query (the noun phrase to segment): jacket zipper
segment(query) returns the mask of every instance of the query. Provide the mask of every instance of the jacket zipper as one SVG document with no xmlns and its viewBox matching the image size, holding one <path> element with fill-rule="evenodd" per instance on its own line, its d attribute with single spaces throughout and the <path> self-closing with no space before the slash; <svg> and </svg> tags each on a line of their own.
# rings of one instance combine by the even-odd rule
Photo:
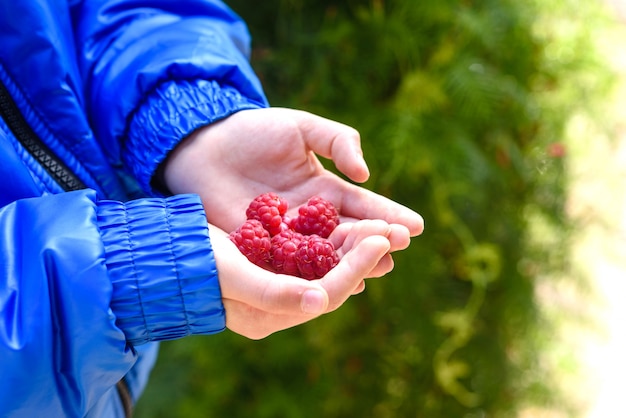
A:
<svg viewBox="0 0 626 418">
<path fill-rule="evenodd" d="M 126 418 L 131 418 L 133 414 L 133 402 L 129 387 L 125 377 L 116 384 L 116 386 L 124 411 Z"/>
<path fill-rule="evenodd" d="M 6 88 L 2 82 L 0 82 L 0 115 L 3 119 L 17 140 L 21 143 L 24 148 L 47 172 L 61 187 L 64 191 L 69 191 L 85 189 L 85 185 L 35 133 L 25 119 Z"/>
<path fill-rule="evenodd" d="M 6 88 L 2 82 L 0 82 L 0 115 L 3 119 L 17 140 L 21 143 L 24 148 L 48 173 L 65 191 L 69 191 L 85 189 L 85 185 L 35 133 L 25 119 Z M 116 384 L 117 391 L 126 417 L 130 418 L 132 415 L 133 403 L 129 388 L 125 377 Z"/>
</svg>

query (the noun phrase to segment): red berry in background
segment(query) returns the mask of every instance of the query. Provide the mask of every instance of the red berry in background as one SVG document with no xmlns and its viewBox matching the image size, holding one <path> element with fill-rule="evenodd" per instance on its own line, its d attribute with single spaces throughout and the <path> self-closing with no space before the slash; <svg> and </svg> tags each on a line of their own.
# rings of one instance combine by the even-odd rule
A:
<svg viewBox="0 0 626 418">
<path fill-rule="evenodd" d="M 297 248 L 295 255 L 296 263 L 301 277 L 310 280 L 317 279 L 322 277 L 338 264 L 339 258 L 331 241 L 317 235 L 304 235 Z"/>
<path fill-rule="evenodd" d="M 292 230 L 285 230 L 271 238 L 271 265 L 277 273 L 299 276 L 299 272 L 296 261 L 296 251 L 300 242 L 303 238 L 302 234 L 296 232 Z"/>
<path fill-rule="evenodd" d="M 338 212 L 332 203 L 318 196 L 314 196 L 309 199 L 306 205 L 301 206 L 298 210 L 298 216 L 291 220 L 291 225 L 294 230 L 304 235 L 310 235 L 315 234 L 326 239 L 339 223 L 339 219 Z"/>
<path fill-rule="evenodd" d="M 561 158 L 565 156 L 567 152 L 566 145 L 560 142 L 556 142 L 551 144 L 547 147 L 547 149 L 548 155 L 553 158 Z"/>
<path fill-rule="evenodd" d="M 255 219 L 251 219 L 246 221 L 236 230 L 230 233 L 229 238 L 246 257 L 253 263 L 262 267 L 267 267 L 270 260 L 271 239 L 269 232 L 265 230 L 261 222 Z"/>
<path fill-rule="evenodd" d="M 288 208 L 288 204 L 286 200 L 274 193 L 268 192 L 258 196 L 251 202 L 246 211 L 246 215 L 247 219 L 254 219 L 260 221 L 265 229 L 269 231 L 270 235 L 273 236 L 279 233 L 287 227 L 283 223 L 283 216 L 286 212 Z"/>
</svg>

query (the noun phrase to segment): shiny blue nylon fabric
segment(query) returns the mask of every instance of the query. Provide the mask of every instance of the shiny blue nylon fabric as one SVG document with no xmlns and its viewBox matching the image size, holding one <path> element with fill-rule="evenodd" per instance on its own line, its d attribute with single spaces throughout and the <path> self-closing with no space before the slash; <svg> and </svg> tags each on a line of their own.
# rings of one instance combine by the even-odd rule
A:
<svg viewBox="0 0 626 418">
<path fill-rule="evenodd" d="M 197 196 L 184 195 L 163 199 L 141 199 L 125 203 L 114 201 L 97 201 L 93 191 L 86 190 L 38 198 L 22 199 L 0 209 L 0 222 L 3 234 L 0 244 L 0 264 L 3 283 L 0 294 L 0 362 L 3 374 L 0 384 L 2 416 L 97 416 L 94 408 L 113 408 L 119 403 L 116 392 L 110 390 L 124 375 L 130 376 L 129 383 L 137 396 L 146 382 L 147 370 L 154 362 L 155 348 L 144 343 L 178 338 L 193 334 L 210 334 L 224 330 L 223 308 L 202 205 Z"/>
<path fill-rule="evenodd" d="M 149 184 L 155 169 L 177 143 L 194 130 L 240 110 L 268 106 L 260 84 L 248 63 L 249 35 L 242 21 L 221 2 L 209 0 L 169 1 L 150 0 L 116 1 L 86 0 L 0 1 L 0 79 L 33 132 L 87 185 L 88 190 L 65 193 L 24 149 L 0 116 L 0 267 L 0 416 L 123 417 L 123 411 L 114 384 L 125 376 L 135 402 L 140 395 L 156 357 L 157 341 L 218 332 L 225 328 L 224 310 L 204 212 L 198 197 L 190 195 L 162 198 Z M 154 198 L 128 199 L 148 195 Z"/>
<path fill-rule="evenodd" d="M 87 107 L 92 115 L 97 115 L 93 123 L 96 135 L 113 164 L 126 164 L 144 191 L 151 192 L 149 181 L 155 167 L 175 145 L 180 137 L 203 125 L 224 118 L 234 111 L 267 106 L 267 102 L 258 79 L 249 64 L 249 35 L 243 22 L 220 1 L 204 0 L 188 0 L 179 2 L 167 0 L 143 0 L 126 1 L 85 1 L 73 9 L 80 13 L 81 19 L 75 19 L 77 37 L 84 49 L 79 61 L 79 67 L 88 85 Z M 140 126 L 150 125 L 153 135 L 130 128 L 134 123 Z M 159 144 L 149 151 L 149 144 Z"/>
</svg>

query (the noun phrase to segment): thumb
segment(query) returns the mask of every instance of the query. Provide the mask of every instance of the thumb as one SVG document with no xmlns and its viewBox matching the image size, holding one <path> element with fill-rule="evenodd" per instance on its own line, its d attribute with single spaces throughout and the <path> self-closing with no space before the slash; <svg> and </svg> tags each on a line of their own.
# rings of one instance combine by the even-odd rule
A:
<svg viewBox="0 0 626 418">
<path fill-rule="evenodd" d="M 325 289 L 318 283 L 287 275 L 273 273 L 254 265 L 250 265 L 250 271 L 243 274 L 237 273 L 226 278 L 227 272 L 220 272 L 224 279 L 221 283 L 223 297 L 239 301 L 259 310 L 278 315 L 320 315 L 328 310 L 329 298 Z"/>
<path fill-rule="evenodd" d="M 364 182 L 368 179 L 370 174 L 361 149 L 359 132 L 353 128 L 344 124 L 309 113 L 301 111 L 299 115 L 299 124 L 303 138 L 307 146 L 318 155 L 332 160 L 339 171 L 340 171 L 354 181 L 359 182 Z"/>
</svg>

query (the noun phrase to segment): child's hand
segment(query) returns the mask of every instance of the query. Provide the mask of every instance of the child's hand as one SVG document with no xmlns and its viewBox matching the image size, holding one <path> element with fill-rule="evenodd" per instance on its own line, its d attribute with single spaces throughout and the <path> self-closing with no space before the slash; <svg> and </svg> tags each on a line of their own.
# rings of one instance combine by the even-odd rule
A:
<svg viewBox="0 0 626 418">
<path fill-rule="evenodd" d="M 276 274 L 255 265 L 247 260 L 228 238 L 226 233 L 212 225 L 209 229 L 218 270 L 223 302 L 226 310 L 226 325 L 232 331 L 252 339 L 263 338 L 275 332 L 301 324 L 338 308 L 352 295 L 363 290 L 365 278 L 383 276 L 394 267 L 389 251 L 406 247 L 409 241 L 409 232 L 404 226 L 390 225 L 383 221 L 366 221 L 342 224 L 330 237 L 337 247 L 342 260 L 321 279 L 310 281 L 293 276 Z"/>
<path fill-rule="evenodd" d="M 250 201 L 259 194 L 271 191 L 283 196 L 293 208 L 304 204 L 310 196 L 319 195 L 335 204 L 343 220 L 381 219 L 389 223 L 404 225 L 412 236 L 419 235 L 423 229 L 423 220 L 417 213 L 393 201 L 344 180 L 324 168 L 316 155 L 332 159 L 338 169 L 353 181 L 364 182 L 370 175 L 363 159 L 358 132 L 348 126 L 305 112 L 290 109 L 270 108 L 240 111 L 221 121 L 200 129 L 182 142 L 169 156 L 164 171 L 166 184 L 173 193 L 196 193 L 202 197 L 209 222 L 227 231 L 232 231 L 243 222 L 242 215 Z"/>
</svg>

